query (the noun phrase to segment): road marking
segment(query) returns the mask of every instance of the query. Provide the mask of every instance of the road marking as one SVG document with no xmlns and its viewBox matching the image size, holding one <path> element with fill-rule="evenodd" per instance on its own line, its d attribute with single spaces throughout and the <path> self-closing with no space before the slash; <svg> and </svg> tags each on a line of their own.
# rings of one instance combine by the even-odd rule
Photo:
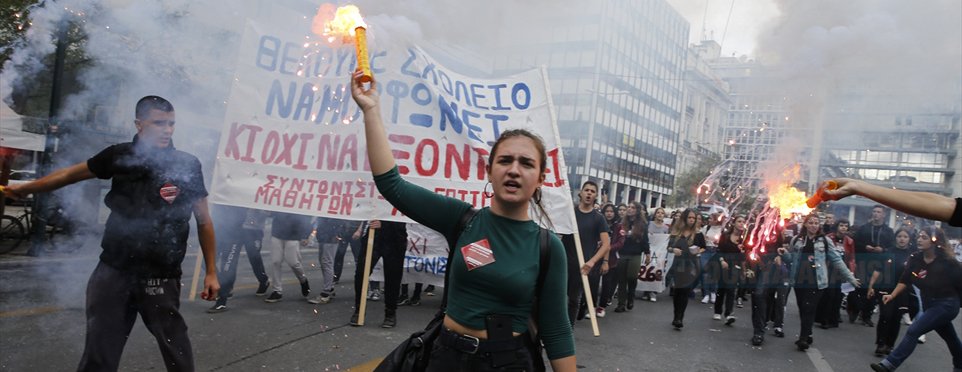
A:
<svg viewBox="0 0 962 372">
<path fill-rule="evenodd" d="M 372 371 L 379 365 L 383 358 L 376 358 L 361 364 L 347 368 L 348 371 L 358 371 L 367 372 Z"/>
<path fill-rule="evenodd" d="M 46 314 L 57 312 L 64 310 L 63 308 L 57 307 L 39 307 L 35 308 L 31 308 L 12 310 L 10 311 L 0 312 L 0 318 L 20 317 L 25 316 L 37 315 Z"/>
<path fill-rule="evenodd" d="M 806 353 L 809 358 L 812 362 L 818 372 L 833 372 L 833 370 L 824 358 L 822 354 L 815 348 L 810 348 Z"/>
</svg>

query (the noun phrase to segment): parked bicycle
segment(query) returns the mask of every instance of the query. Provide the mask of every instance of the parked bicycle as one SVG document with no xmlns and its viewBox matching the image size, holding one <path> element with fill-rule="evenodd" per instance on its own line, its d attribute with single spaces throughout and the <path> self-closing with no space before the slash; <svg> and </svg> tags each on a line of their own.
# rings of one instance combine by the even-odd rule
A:
<svg viewBox="0 0 962 372">
<path fill-rule="evenodd" d="M 29 206 L 24 206 L 19 215 L 3 215 L 0 219 L 0 254 L 6 254 L 16 249 L 22 243 L 30 240 L 33 225 L 37 219 L 32 210 Z M 48 252 L 60 250 L 54 241 L 55 234 L 64 232 L 67 221 L 63 214 L 63 210 L 57 206 L 49 209 L 46 220 L 47 225 L 45 229 L 46 239 L 43 249 Z"/>
</svg>

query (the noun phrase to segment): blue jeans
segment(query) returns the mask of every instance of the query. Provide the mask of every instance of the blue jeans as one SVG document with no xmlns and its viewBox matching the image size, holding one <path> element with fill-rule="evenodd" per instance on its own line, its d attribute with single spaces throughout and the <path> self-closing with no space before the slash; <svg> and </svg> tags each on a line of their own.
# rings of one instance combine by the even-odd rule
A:
<svg viewBox="0 0 962 372">
<path fill-rule="evenodd" d="M 946 343 L 953 358 L 953 367 L 957 369 L 962 368 L 962 344 L 952 324 L 952 320 L 959 314 L 960 300 L 958 297 L 923 299 L 924 311 L 913 322 L 908 328 L 900 343 L 881 363 L 891 369 L 897 368 L 914 350 L 917 345 L 917 340 L 921 335 L 934 330 Z"/>
</svg>

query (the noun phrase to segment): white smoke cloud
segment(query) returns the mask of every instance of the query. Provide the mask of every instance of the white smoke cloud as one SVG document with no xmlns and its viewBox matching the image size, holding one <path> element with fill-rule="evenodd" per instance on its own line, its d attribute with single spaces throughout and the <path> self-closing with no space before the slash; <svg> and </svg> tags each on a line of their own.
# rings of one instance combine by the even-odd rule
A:
<svg viewBox="0 0 962 372">
<path fill-rule="evenodd" d="M 857 0 L 844 2 L 822 1 L 778 1 L 781 15 L 759 39 L 759 55 L 764 62 L 777 64 L 786 76 L 786 82 L 797 98 L 817 93 L 827 94 L 852 92 L 863 93 L 858 99 L 860 105 L 888 107 L 895 101 L 900 103 L 901 109 L 909 110 L 938 105 L 959 96 L 959 83 L 962 72 L 962 3 L 951 0 L 919 2 Z M 823 89 L 821 93 L 803 89 Z"/>
</svg>

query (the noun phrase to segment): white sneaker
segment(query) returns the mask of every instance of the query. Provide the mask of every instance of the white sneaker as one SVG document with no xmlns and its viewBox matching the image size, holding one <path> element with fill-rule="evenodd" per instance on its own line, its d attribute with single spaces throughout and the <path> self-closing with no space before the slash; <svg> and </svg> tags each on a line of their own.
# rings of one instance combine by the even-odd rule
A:
<svg viewBox="0 0 962 372">
<path fill-rule="evenodd" d="M 926 338 L 924 334 L 918 338 L 918 343 L 923 344 L 926 342 Z"/>
<path fill-rule="evenodd" d="M 902 317 L 902 324 L 907 325 L 911 325 L 912 323 L 912 321 L 908 313 L 904 313 Z"/>
<path fill-rule="evenodd" d="M 710 296 L 709 295 L 705 295 L 701 301 L 701 303 L 706 304 L 708 304 L 710 300 Z"/>
<path fill-rule="evenodd" d="M 604 318 L 606 314 L 605 308 L 601 307 L 598 307 L 596 311 L 596 317 L 600 318 Z"/>
<path fill-rule="evenodd" d="M 716 295 L 715 293 L 711 293 L 710 296 L 710 303 L 714 304 L 716 301 Z"/>
<path fill-rule="evenodd" d="M 720 320 L 722 319 L 722 315 L 720 314 L 714 314 L 712 318 L 714 320 Z"/>
<path fill-rule="evenodd" d="M 653 293 L 649 298 L 650 302 L 657 302 L 657 298 Z"/>
</svg>

